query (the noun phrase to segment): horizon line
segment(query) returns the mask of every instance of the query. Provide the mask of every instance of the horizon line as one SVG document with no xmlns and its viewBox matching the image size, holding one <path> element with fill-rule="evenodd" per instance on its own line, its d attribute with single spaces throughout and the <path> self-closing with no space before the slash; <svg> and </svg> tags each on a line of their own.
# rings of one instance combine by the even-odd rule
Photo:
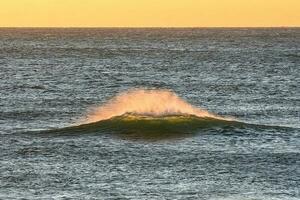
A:
<svg viewBox="0 0 300 200">
<path fill-rule="evenodd" d="M 0 29 L 7 28 L 48 28 L 67 29 L 77 28 L 80 29 L 85 29 L 83 28 L 91 29 L 104 28 L 102 29 L 118 28 L 120 29 L 124 28 L 141 29 L 145 28 L 144 29 L 150 28 L 148 29 L 155 28 L 166 29 L 185 28 L 193 28 L 195 29 L 200 28 L 198 29 L 205 28 L 300 28 L 300 26 L 144 26 L 146 27 L 140 26 L 0 26 Z"/>
</svg>

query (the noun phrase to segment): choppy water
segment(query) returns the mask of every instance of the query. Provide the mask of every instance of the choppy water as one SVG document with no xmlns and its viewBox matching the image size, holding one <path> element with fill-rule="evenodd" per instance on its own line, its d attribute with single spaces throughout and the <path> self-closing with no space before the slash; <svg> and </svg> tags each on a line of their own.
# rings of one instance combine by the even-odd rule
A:
<svg viewBox="0 0 300 200">
<path fill-rule="evenodd" d="M 300 29 L 281 29 L 0 29 L 0 183 L 0 199 L 247 199 L 300 199 Z M 202 118 L 182 113 L 164 116 L 139 116 L 133 113 L 129 113 L 99 122 L 78 126 L 78 122 L 88 115 L 90 109 L 102 105 L 118 93 L 137 88 L 172 91 L 191 105 L 205 109 L 217 115 L 234 118 L 239 122 L 210 118 Z"/>
</svg>

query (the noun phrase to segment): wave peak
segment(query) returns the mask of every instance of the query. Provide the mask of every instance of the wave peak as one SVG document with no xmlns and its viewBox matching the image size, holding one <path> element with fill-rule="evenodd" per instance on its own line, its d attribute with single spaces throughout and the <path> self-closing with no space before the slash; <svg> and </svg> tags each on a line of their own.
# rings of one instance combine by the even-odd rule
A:
<svg viewBox="0 0 300 200">
<path fill-rule="evenodd" d="M 199 117 L 206 117 L 219 119 L 224 120 L 229 120 L 224 118 L 217 115 L 211 113 L 203 109 L 198 108 L 193 106 L 182 99 L 173 92 L 168 90 L 156 90 L 137 89 L 133 90 L 130 90 L 117 95 L 105 104 L 99 107 L 94 109 L 94 111 L 88 114 L 87 118 L 86 123 L 91 123 L 100 121 L 112 118 L 117 116 L 121 116 L 128 113 L 135 115 L 157 117 L 171 116 L 178 115 L 193 115 Z"/>
</svg>

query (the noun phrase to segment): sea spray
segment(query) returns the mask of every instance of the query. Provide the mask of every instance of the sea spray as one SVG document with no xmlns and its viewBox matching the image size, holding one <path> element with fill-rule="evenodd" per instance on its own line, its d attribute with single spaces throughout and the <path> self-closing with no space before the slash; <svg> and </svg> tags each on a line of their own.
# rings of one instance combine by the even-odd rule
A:
<svg viewBox="0 0 300 200">
<path fill-rule="evenodd" d="M 172 91 L 159 89 L 160 90 L 134 89 L 119 94 L 117 95 L 105 104 L 99 107 L 95 108 L 92 112 L 88 114 L 87 118 L 83 123 L 90 123 L 104 120 L 123 115 L 127 113 L 144 116 L 159 117 L 175 115 L 193 115 L 199 117 L 206 117 L 219 119 L 224 120 L 231 120 L 211 113 L 203 109 L 195 107 L 188 103 L 173 92 Z"/>
</svg>

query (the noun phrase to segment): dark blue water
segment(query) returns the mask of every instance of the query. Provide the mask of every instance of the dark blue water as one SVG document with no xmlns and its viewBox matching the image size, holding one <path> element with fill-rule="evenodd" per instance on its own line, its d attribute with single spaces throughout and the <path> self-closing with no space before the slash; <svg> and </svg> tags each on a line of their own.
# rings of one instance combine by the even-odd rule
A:
<svg viewBox="0 0 300 200">
<path fill-rule="evenodd" d="M 281 29 L 0 29 L 0 199 L 247 199 L 300 199 L 300 29 Z M 192 105 L 206 109 L 215 114 L 234 117 L 242 123 L 231 123 L 209 119 L 191 119 L 187 116 L 180 116 L 185 122 L 164 119 L 125 121 L 118 118 L 84 126 L 74 127 L 74 123 L 83 117 L 91 107 L 102 105 L 118 93 L 137 88 L 164 89 L 172 91 Z"/>
</svg>

